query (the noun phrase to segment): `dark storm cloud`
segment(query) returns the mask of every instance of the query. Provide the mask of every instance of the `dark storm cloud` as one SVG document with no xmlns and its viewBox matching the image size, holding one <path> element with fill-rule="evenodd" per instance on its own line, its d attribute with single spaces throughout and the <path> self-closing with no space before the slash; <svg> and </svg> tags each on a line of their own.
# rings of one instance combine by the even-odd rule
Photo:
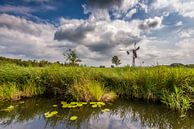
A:
<svg viewBox="0 0 194 129">
<path fill-rule="evenodd" d="M 110 49 L 112 48 L 110 47 L 114 47 L 108 44 L 104 44 L 98 43 L 100 44 L 96 44 L 94 45 L 88 46 L 91 51 L 104 51 L 105 52 L 109 50 Z"/>
<path fill-rule="evenodd" d="M 143 23 L 138 26 L 140 27 L 138 28 L 142 29 L 154 28 L 160 23 L 158 21 L 154 21 L 150 22 L 145 23 L 147 24 Z"/>
<path fill-rule="evenodd" d="M 111 32 L 108 32 L 102 35 L 100 38 L 101 39 L 100 42 L 96 42 L 95 44 L 86 45 L 86 48 L 87 46 L 89 50 L 93 51 L 98 52 L 104 55 L 110 56 L 115 53 L 115 50 L 117 50 L 119 45 L 121 45 L 126 48 L 130 46 L 132 44 L 136 42 L 137 44 L 141 39 L 135 36 L 132 36 L 132 34 L 126 32 L 120 31 L 118 31 L 115 35 Z M 110 37 L 114 37 L 113 39 Z"/>
<path fill-rule="evenodd" d="M 121 5 L 123 1 L 124 0 L 88 0 L 88 6 L 94 8 L 108 8 L 114 6 L 119 6 L 117 7 L 121 6 Z"/>
<path fill-rule="evenodd" d="M 65 29 L 60 29 L 57 31 L 56 32 L 54 36 L 54 39 L 59 41 L 63 40 L 67 40 L 71 41 L 76 42 L 83 39 L 85 36 L 85 34 L 89 32 L 94 30 L 94 26 L 90 25 L 87 25 L 87 26 L 84 24 L 80 25 L 80 26 L 76 28 L 77 27 L 73 28 Z"/>
</svg>

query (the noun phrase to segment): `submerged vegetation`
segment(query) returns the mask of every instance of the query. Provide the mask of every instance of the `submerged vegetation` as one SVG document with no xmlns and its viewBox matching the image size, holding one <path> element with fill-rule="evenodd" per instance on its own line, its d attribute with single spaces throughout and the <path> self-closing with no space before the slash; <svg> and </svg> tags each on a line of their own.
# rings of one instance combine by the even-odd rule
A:
<svg viewBox="0 0 194 129">
<path fill-rule="evenodd" d="M 189 68 L 177 67 L 176 68 L 160 66 L 156 67 L 133 67 L 111 68 L 100 68 L 78 67 L 66 67 L 59 65 L 53 65 L 42 67 L 24 67 L 13 64 L 4 64 L 0 66 L 0 100 L 16 100 L 24 97 L 28 97 L 40 95 L 44 94 L 49 95 L 54 95 L 59 96 L 64 98 L 68 101 L 104 101 L 112 101 L 118 97 L 128 99 L 140 99 L 150 101 L 159 101 L 165 104 L 171 108 L 179 111 L 183 112 L 191 108 L 191 103 L 193 98 L 194 92 L 194 69 Z"/>
</svg>

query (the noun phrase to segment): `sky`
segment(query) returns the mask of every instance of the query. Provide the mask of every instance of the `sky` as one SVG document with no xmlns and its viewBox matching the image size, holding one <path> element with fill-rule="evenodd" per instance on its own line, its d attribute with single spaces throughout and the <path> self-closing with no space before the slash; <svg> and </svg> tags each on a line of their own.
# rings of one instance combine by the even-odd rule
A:
<svg viewBox="0 0 194 129">
<path fill-rule="evenodd" d="M 52 62 L 56 61 L 65 62 L 63 55 L 69 49 L 75 50 L 82 63 L 91 66 L 97 66 L 102 65 L 109 66 L 112 64 L 111 60 L 113 56 L 118 56 L 121 61 L 121 66 L 131 65 L 132 59 L 132 52 L 128 56 L 125 51 L 133 49 L 135 41 L 140 48 L 137 52 L 138 56 L 136 60 L 136 65 L 149 65 L 179 63 L 190 64 L 194 63 L 194 0 L 0 0 L 0 56 L 12 58 L 20 58 L 24 60 L 34 59 L 39 60 L 47 60 Z"/>
</svg>

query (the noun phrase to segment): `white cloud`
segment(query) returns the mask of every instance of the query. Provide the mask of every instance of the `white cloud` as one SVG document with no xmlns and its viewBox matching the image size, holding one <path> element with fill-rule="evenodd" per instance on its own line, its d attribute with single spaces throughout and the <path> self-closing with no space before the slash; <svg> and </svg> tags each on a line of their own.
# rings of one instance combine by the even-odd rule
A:
<svg viewBox="0 0 194 129">
<path fill-rule="evenodd" d="M 38 12 L 52 11 L 57 9 L 55 6 L 47 4 L 39 4 L 39 6 L 28 6 L 16 5 L 18 6 L 14 5 L 0 5 L 0 13 L 9 13 L 20 14 L 33 17 L 36 17 L 31 15 L 33 14 L 31 13 Z M 40 0 L 39 2 L 41 2 Z"/>
<path fill-rule="evenodd" d="M 175 26 L 182 26 L 184 24 L 182 23 L 184 22 L 180 21 L 178 22 L 177 22 Z"/>
<path fill-rule="evenodd" d="M 14 13 L 18 12 L 16 13 L 26 14 L 36 11 L 34 9 L 27 7 L 23 6 L 19 6 L 5 5 L 4 6 L 0 5 L 0 12 L 7 13 L 12 12 L 16 12 Z"/>
<path fill-rule="evenodd" d="M 186 16 L 184 17 L 189 17 L 193 18 L 194 16 L 194 10 L 193 5 L 194 7 L 194 1 L 192 0 L 156 0 L 152 5 L 150 10 L 150 14 L 152 12 L 157 12 L 161 11 L 166 12 L 177 12 L 181 15 Z M 154 10 L 156 11 L 153 11 Z"/>
<path fill-rule="evenodd" d="M 140 28 L 139 30 L 138 26 L 141 22 L 139 20 L 135 20 L 131 22 L 129 22 L 121 20 L 108 21 L 104 20 L 91 20 L 93 19 L 85 20 L 74 20 L 62 19 L 61 21 L 61 25 L 57 32 L 55 34 L 55 39 L 61 42 L 65 42 L 68 41 L 73 43 L 71 44 L 76 44 L 76 45 L 72 47 L 77 50 L 78 54 L 83 58 L 85 58 L 85 60 L 94 60 L 91 62 L 96 62 L 97 60 L 103 62 L 106 60 L 108 60 L 107 62 L 111 63 L 111 57 L 119 54 L 118 50 L 121 46 L 125 48 L 130 46 L 134 41 L 139 40 L 140 32 Z"/>
<path fill-rule="evenodd" d="M 56 50 L 49 47 L 47 46 L 52 45 L 53 45 L 57 42 L 53 40 L 53 35 L 55 31 L 56 30 L 54 26 L 50 24 L 46 24 L 40 23 L 38 24 L 31 21 L 26 20 L 22 18 L 8 15 L 4 14 L 1 14 L 0 17 L 0 55 L 2 56 L 17 57 L 15 58 L 21 57 L 24 59 L 47 59 L 52 61 L 53 60 L 61 59 L 61 52 Z"/>
<path fill-rule="evenodd" d="M 111 11 L 113 17 L 114 16 L 115 19 L 123 17 L 123 15 L 127 17 L 128 17 L 133 14 L 138 3 L 142 5 L 142 9 L 144 8 L 143 4 L 139 3 L 139 0 L 110 0 L 106 1 L 102 0 L 89 0 L 89 4 L 87 5 L 83 5 L 84 11 L 86 13 L 91 13 L 91 17 L 95 18 L 96 19 L 104 19 L 108 20 L 110 19 L 109 16 Z"/>
<path fill-rule="evenodd" d="M 161 29 L 162 27 L 162 23 L 163 17 L 159 17 L 155 16 L 157 17 L 145 19 L 139 26 L 139 28 L 143 30 L 152 29 Z"/>
<path fill-rule="evenodd" d="M 157 62 L 160 64 L 169 64 L 177 62 L 178 63 L 183 63 L 187 64 L 190 63 L 194 63 L 193 61 L 194 51 L 194 46 L 193 41 L 194 43 L 194 38 L 186 39 L 180 39 L 177 43 L 173 44 L 169 41 L 168 40 L 164 41 L 165 40 L 160 40 L 156 37 L 152 38 L 153 37 L 145 37 L 139 44 L 141 47 L 138 53 L 139 59 L 140 61 L 144 61 L 146 65 L 152 65 L 150 64 L 156 65 L 156 61 Z"/>
<path fill-rule="evenodd" d="M 125 18 L 130 19 L 136 12 L 137 14 L 137 9 L 135 8 L 131 10 L 126 14 Z"/>
<path fill-rule="evenodd" d="M 152 64 L 158 61 L 161 64 L 167 64 L 175 62 L 184 62 L 182 63 L 192 62 L 194 45 L 192 43 L 194 40 L 194 33 L 192 29 L 186 30 L 184 29 L 176 35 L 180 40 L 172 43 L 171 37 L 165 40 L 161 40 L 161 34 L 156 34 L 161 31 L 161 28 L 168 28 L 168 26 L 162 25 L 163 19 L 165 22 L 165 16 L 169 16 L 170 12 L 178 12 L 182 15 L 192 17 L 192 8 L 185 9 L 186 5 L 181 7 L 182 3 L 175 0 L 170 1 L 164 0 L 158 0 L 151 5 L 149 10 L 145 3 L 138 4 L 148 13 L 151 9 L 155 13 L 162 12 L 162 15 L 152 15 L 143 20 L 135 20 L 133 19 L 129 21 L 122 20 L 117 18 L 121 18 L 124 13 L 125 18 L 129 18 L 138 11 L 136 7 L 138 0 L 124 0 L 117 5 L 107 3 L 101 8 L 97 7 L 93 8 L 89 8 L 84 5 L 85 13 L 90 13 L 89 19 L 84 20 L 82 19 L 69 19 L 61 18 L 59 27 L 57 29 L 54 25 L 46 23 L 38 23 L 19 17 L 3 14 L 0 15 L 0 55 L 2 56 L 17 57 L 25 59 L 39 59 L 58 60 L 63 61 L 62 53 L 69 48 L 74 49 L 85 64 L 98 66 L 99 65 L 105 65 L 110 66 L 112 56 L 118 55 L 124 65 L 131 63 L 131 55 L 127 56 L 126 51 L 132 48 L 132 43 L 137 40 L 142 40 L 137 44 L 141 47 L 138 53 L 137 65 L 138 64 L 143 61 L 148 65 Z M 183 22 L 181 21 L 175 23 L 174 28 L 170 28 L 169 30 L 184 26 Z M 112 20 L 109 13 L 110 9 L 116 18 L 116 19 Z M 154 33 L 156 33 L 154 38 L 149 36 Z M 119 52 L 120 48 L 125 52 Z M 164 38 L 165 32 L 162 35 Z M 186 3 L 189 7 L 188 2 Z"/>
<path fill-rule="evenodd" d="M 194 38 L 194 28 L 189 28 L 187 29 L 183 29 L 182 31 L 178 32 L 178 35 L 180 39 L 190 39 Z"/>
</svg>

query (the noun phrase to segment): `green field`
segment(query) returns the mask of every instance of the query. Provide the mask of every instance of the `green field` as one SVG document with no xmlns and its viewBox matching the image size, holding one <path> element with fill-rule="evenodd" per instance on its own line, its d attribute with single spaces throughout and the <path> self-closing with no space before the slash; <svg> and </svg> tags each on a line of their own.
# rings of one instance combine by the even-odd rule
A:
<svg viewBox="0 0 194 129">
<path fill-rule="evenodd" d="M 187 110 L 192 107 L 192 97 L 194 93 L 194 69 L 190 68 L 178 67 L 175 68 L 162 66 L 154 67 L 139 67 L 103 68 L 77 67 L 68 67 L 57 65 L 58 64 L 42 67 L 24 67 L 13 64 L 0 64 L 0 100 L 16 100 L 20 99 L 24 97 L 30 97 L 40 95 L 47 95 L 60 97 L 68 100 L 85 101 L 112 101 L 118 98 L 127 99 L 139 99 L 147 101 L 154 101 L 161 102 L 165 104 L 172 109 L 178 110 L 182 112 Z"/>
</svg>

